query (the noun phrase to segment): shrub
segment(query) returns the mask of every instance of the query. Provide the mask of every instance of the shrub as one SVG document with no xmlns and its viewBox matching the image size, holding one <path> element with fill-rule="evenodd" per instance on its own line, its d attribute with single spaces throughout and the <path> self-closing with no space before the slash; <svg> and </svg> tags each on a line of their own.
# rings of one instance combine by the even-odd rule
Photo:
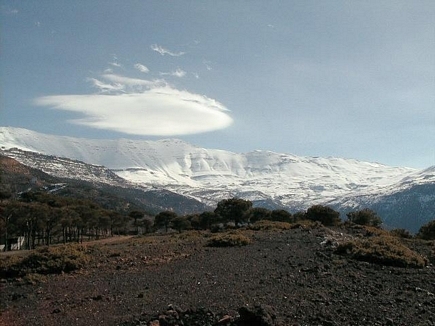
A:
<svg viewBox="0 0 435 326">
<path fill-rule="evenodd" d="M 188 229 L 191 227 L 191 224 L 189 220 L 185 217 L 174 217 L 170 222 L 170 226 L 174 229 L 181 233 L 181 231 Z"/>
<path fill-rule="evenodd" d="M 226 233 L 228 234 L 223 234 L 215 236 L 212 237 L 208 240 L 206 245 L 210 247 L 227 247 L 244 246 L 250 244 L 251 242 L 250 238 L 244 235 L 235 233 L 237 234 Z"/>
<path fill-rule="evenodd" d="M 262 220 L 255 222 L 250 228 L 253 230 L 257 231 L 262 230 L 287 230 L 292 228 L 292 224 L 285 222 L 281 222 L 266 220 Z"/>
<path fill-rule="evenodd" d="M 270 218 L 272 221 L 283 222 L 287 222 L 289 223 L 293 221 L 291 213 L 285 210 L 280 209 L 278 210 L 273 210 L 271 213 Z"/>
<path fill-rule="evenodd" d="M 22 277 L 30 273 L 45 274 L 56 274 L 64 272 L 70 272 L 84 267 L 90 260 L 83 246 L 75 245 L 67 245 L 52 247 L 44 247 L 39 249 L 27 256 L 22 258 L 14 257 L 14 258 L 2 261 L 0 268 L 0 277 Z"/>
<path fill-rule="evenodd" d="M 426 240 L 435 240 L 435 220 L 432 221 L 424 225 L 420 228 L 418 234 L 417 232 L 417 237 Z"/>
<path fill-rule="evenodd" d="M 239 198 L 230 198 L 232 199 L 227 199 L 219 201 L 215 210 L 214 211 L 217 215 L 221 217 L 224 222 L 233 221 L 236 227 L 246 219 L 246 214 L 252 206 L 252 202 L 248 200 L 244 200 Z"/>
<path fill-rule="evenodd" d="M 302 219 L 304 220 L 299 220 L 294 223 L 291 224 L 291 229 L 298 229 L 298 228 L 307 230 L 310 229 L 315 229 L 320 228 L 325 226 L 320 222 L 318 221 L 306 220 L 308 219 Z"/>
<path fill-rule="evenodd" d="M 427 262 L 424 258 L 398 241 L 400 240 L 390 237 L 381 237 L 379 236 L 368 239 L 359 239 L 345 242 L 339 245 L 336 250 L 336 254 L 347 255 L 354 259 L 383 265 L 402 267 L 410 267 L 421 268 L 425 266 Z"/>
<path fill-rule="evenodd" d="M 412 236 L 408 230 L 401 228 L 397 229 L 394 229 L 390 231 L 390 234 L 395 237 L 408 239 L 412 238 Z"/>
<path fill-rule="evenodd" d="M 365 225 L 369 226 L 378 227 L 382 224 L 382 221 L 375 211 L 366 208 L 361 210 L 347 213 L 348 220 L 353 223 L 361 225 Z"/>
<path fill-rule="evenodd" d="M 365 237 L 381 236 L 388 237 L 390 236 L 390 232 L 381 228 L 371 226 L 361 225 L 356 225 Z"/>
<path fill-rule="evenodd" d="M 338 225 L 342 222 L 339 216 L 339 212 L 336 211 L 329 207 L 320 205 L 314 205 L 308 209 L 305 215 L 305 218 L 314 221 L 318 221 L 322 223 L 323 225 L 328 226 L 333 226 Z"/>
</svg>

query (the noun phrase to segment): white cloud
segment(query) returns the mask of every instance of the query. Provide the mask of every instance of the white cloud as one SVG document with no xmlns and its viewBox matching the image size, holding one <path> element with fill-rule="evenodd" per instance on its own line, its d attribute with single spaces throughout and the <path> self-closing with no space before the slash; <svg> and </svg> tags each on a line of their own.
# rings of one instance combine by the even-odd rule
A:
<svg viewBox="0 0 435 326">
<path fill-rule="evenodd" d="M 131 88 L 134 90 L 147 89 L 155 87 L 159 87 L 167 85 L 166 84 L 166 83 L 163 79 L 151 80 L 153 81 L 143 79 L 133 78 L 118 75 L 114 74 L 106 74 L 102 75 L 103 78 L 116 84 L 119 84 L 124 86 L 124 88 Z"/>
<path fill-rule="evenodd" d="M 185 76 L 186 74 L 187 73 L 183 70 L 179 68 L 175 69 L 177 70 L 167 73 L 159 73 L 162 75 L 168 75 L 177 77 L 181 78 Z"/>
<path fill-rule="evenodd" d="M 122 67 L 122 65 L 116 62 L 109 62 L 109 64 L 115 67 Z"/>
<path fill-rule="evenodd" d="M 134 68 L 140 71 L 140 72 L 147 73 L 150 71 L 145 65 L 138 63 L 137 62 L 134 66 Z"/>
<path fill-rule="evenodd" d="M 0 7 L 1 13 L 9 15 L 15 15 L 19 13 L 19 10 L 14 8 L 11 8 L 7 6 L 2 6 Z"/>
<path fill-rule="evenodd" d="M 120 91 L 124 90 L 124 86 L 118 83 L 112 84 L 108 84 L 101 81 L 97 79 L 93 78 L 89 78 L 88 81 L 90 81 L 93 85 L 95 87 L 99 89 L 102 93 L 109 92 Z"/>
<path fill-rule="evenodd" d="M 212 68 L 210 64 L 212 62 L 204 60 L 203 62 L 207 70 L 210 71 L 212 70 Z"/>
<path fill-rule="evenodd" d="M 186 72 L 178 68 L 176 71 L 172 72 L 172 75 L 180 78 L 184 77 L 186 74 Z"/>
<path fill-rule="evenodd" d="M 71 120 L 72 123 L 88 126 L 94 128 L 109 130 L 138 135 L 171 136 L 201 133 L 226 128 L 232 123 L 232 119 L 228 114 L 228 110 L 219 102 L 206 96 L 178 90 L 168 85 L 163 81 L 150 81 L 109 74 L 105 74 L 102 78 L 112 83 L 106 83 L 96 79 L 88 79 L 103 92 L 108 92 L 112 94 L 68 95 L 46 96 L 35 99 L 35 104 L 41 106 L 47 106 L 55 109 L 76 112 L 82 114 L 83 118 Z M 141 91 L 137 91 L 137 87 L 142 87 Z"/>
<path fill-rule="evenodd" d="M 162 55 L 167 55 L 165 54 L 176 57 L 181 56 L 185 54 L 185 52 L 172 52 L 166 49 L 159 45 L 155 44 L 151 45 L 151 47 L 152 50 L 157 52 L 161 54 Z"/>
</svg>

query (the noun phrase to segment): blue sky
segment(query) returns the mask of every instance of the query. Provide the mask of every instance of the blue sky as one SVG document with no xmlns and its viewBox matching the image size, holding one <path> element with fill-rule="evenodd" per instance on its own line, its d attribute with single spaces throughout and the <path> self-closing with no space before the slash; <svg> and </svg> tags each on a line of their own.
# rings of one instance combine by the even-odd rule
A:
<svg viewBox="0 0 435 326">
<path fill-rule="evenodd" d="M 126 138 L 154 140 L 164 138 L 178 138 L 202 147 L 244 152 L 260 149 L 309 156 L 332 156 L 379 162 L 390 165 L 423 168 L 435 165 L 435 15 L 435 1 L 319 1 L 109 1 L 4 1 L 0 2 L 0 82 L 1 98 L 0 125 L 25 128 L 51 134 L 91 138 Z"/>
</svg>

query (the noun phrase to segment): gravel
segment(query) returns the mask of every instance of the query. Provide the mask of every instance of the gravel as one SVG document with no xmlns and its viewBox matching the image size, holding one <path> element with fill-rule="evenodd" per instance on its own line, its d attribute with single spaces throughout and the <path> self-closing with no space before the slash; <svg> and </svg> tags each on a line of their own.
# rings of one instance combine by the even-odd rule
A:
<svg viewBox="0 0 435 326">
<path fill-rule="evenodd" d="M 351 260 L 334 254 L 334 244 L 353 235 L 343 231 L 319 227 L 312 229 L 300 228 L 283 231 L 245 231 L 252 241 L 248 246 L 217 248 L 205 247 L 206 237 L 192 232 L 179 235 L 168 235 L 137 238 L 87 247 L 94 259 L 85 269 L 72 274 L 50 275 L 35 284 L 29 284 L 23 280 L 0 280 L 0 325 L 63 325 L 208 325 L 411 325 L 435 325 L 435 271 L 431 264 L 421 269 L 392 267 Z M 426 254 L 431 251 L 424 247 Z"/>
</svg>

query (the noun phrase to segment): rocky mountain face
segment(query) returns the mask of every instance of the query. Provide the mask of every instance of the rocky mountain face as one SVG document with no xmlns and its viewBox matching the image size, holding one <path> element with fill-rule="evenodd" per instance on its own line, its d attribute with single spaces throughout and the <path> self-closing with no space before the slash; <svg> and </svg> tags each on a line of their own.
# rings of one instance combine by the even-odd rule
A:
<svg viewBox="0 0 435 326">
<path fill-rule="evenodd" d="M 424 223 L 434 218 L 435 198 L 435 166 L 422 171 L 403 167 L 393 167 L 380 164 L 340 158 L 303 157 L 266 151 L 255 151 L 248 153 L 234 153 L 221 150 L 200 148 L 179 140 L 144 141 L 122 139 L 114 140 L 94 140 L 46 135 L 23 129 L 13 128 L 0 128 L 0 144 L 3 154 L 16 159 L 23 164 L 37 168 L 51 175 L 74 178 L 130 189 L 139 189 L 151 191 L 164 190 L 202 203 L 212 208 L 219 200 L 235 196 L 253 201 L 255 205 L 270 208 L 285 208 L 292 212 L 303 210 L 314 204 L 330 205 L 344 213 L 348 211 L 367 207 L 375 209 L 389 227 L 403 227 L 415 232 Z"/>
</svg>

